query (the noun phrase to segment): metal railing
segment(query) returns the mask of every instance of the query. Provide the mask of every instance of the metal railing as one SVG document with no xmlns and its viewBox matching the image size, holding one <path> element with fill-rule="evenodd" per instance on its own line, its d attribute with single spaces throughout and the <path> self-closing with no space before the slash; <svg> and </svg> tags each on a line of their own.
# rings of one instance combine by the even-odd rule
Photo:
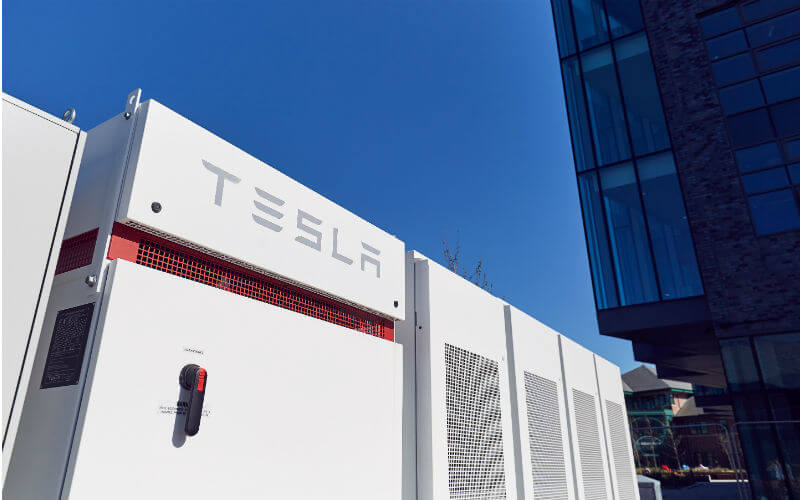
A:
<svg viewBox="0 0 800 500">
<path fill-rule="evenodd" d="M 750 491 L 744 476 L 741 458 L 736 447 L 734 447 L 730 432 L 727 426 L 721 423 L 707 422 L 702 423 L 679 425 L 631 427 L 631 431 L 642 431 L 663 430 L 667 432 L 671 432 L 675 429 L 687 429 L 689 428 L 706 430 L 710 427 L 719 427 L 726 438 L 724 442 L 731 463 L 730 464 L 735 476 L 737 496 L 737 500 L 751 500 Z M 742 422 L 743 425 L 751 422 Z M 634 447 L 638 444 L 633 443 Z"/>
<path fill-rule="evenodd" d="M 790 469 L 793 466 L 787 462 L 788 453 L 785 449 L 786 444 L 781 438 L 779 434 L 779 426 L 784 425 L 791 425 L 800 427 L 800 420 L 756 420 L 754 421 L 739 421 L 734 423 L 735 427 L 740 429 L 744 426 L 769 426 L 771 431 L 775 433 L 773 439 L 774 439 L 775 451 L 777 455 L 775 464 L 780 471 L 780 475 L 779 480 L 783 481 L 783 491 L 776 492 L 775 498 L 788 498 L 794 500 L 800 500 L 797 495 L 797 480 Z M 750 472 L 750 480 L 755 492 L 759 487 L 754 477 L 753 471 Z M 760 481 L 768 481 L 761 477 Z M 736 433 L 742 435 L 741 430 Z M 795 484 L 790 484 L 793 480 Z M 772 499 L 773 495 L 768 497 Z"/>
</svg>

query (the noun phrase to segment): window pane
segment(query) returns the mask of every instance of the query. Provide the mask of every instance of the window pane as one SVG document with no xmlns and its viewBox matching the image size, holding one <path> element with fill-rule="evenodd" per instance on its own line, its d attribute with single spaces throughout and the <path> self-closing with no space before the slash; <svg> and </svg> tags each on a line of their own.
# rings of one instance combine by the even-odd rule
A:
<svg viewBox="0 0 800 500">
<path fill-rule="evenodd" d="M 575 52 L 574 33 L 569 7 L 569 0 L 552 0 L 552 5 L 556 27 L 556 32 L 560 54 L 561 57 L 573 54 Z"/>
<path fill-rule="evenodd" d="M 610 249 L 604 222 L 597 178 L 597 174 L 592 172 L 579 175 L 580 194 L 583 212 L 583 217 L 589 252 L 589 257 L 598 309 L 617 307 L 618 303 L 610 254 Z"/>
<path fill-rule="evenodd" d="M 643 33 L 614 43 L 617 62 L 633 145 L 634 153 L 640 155 L 669 148 L 669 140 L 647 41 Z"/>
<path fill-rule="evenodd" d="M 772 116 L 778 135 L 782 137 L 789 136 L 800 132 L 800 98 L 796 100 L 777 105 L 770 108 L 770 112 Z"/>
<path fill-rule="evenodd" d="M 775 169 L 772 169 L 743 176 L 742 179 L 746 193 L 750 194 L 758 192 L 766 191 L 788 186 L 788 180 L 786 172 L 783 166 Z"/>
<path fill-rule="evenodd" d="M 583 68 L 590 115 L 592 122 L 594 139 L 598 163 L 602 165 L 630 158 L 630 153 L 619 91 L 612 58 L 610 47 L 606 46 L 581 55 L 581 60 Z"/>
<path fill-rule="evenodd" d="M 762 71 L 767 71 L 774 68 L 799 61 L 800 61 L 800 38 L 774 47 L 761 50 L 756 52 L 756 59 Z"/>
<path fill-rule="evenodd" d="M 669 152 L 639 160 L 637 166 L 657 270 L 663 299 L 669 299 L 693 296 L 702 294 L 702 287 L 695 252 L 672 155 L 673 154 Z"/>
<path fill-rule="evenodd" d="M 643 23 L 639 3 L 638 1 L 626 0 L 606 0 L 606 7 L 608 14 L 610 29 L 612 37 L 615 38 L 631 33 L 643 28 Z"/>
<path fill-rule="evenodd" d="M 800 163 L 795 164 L 787 166 L 788 170 L 790 179 L 793 184 L 800 184 Z"/>
<path fill-rule="evenodd" d="M 800 391 L 800 349 L 800 333 L 789 333 L 754 337 L 754 341 L 757 358 L 762 370 L 765 385 L 767 390 L 778 389 L 788 389 Z"/>
<path fill-rule="evenodd" d="M 602 4 L 602 0 L 572 0 L 573 12 L 574 16 L 579 47 L 581 50 L 598 45 L 608 40 L 608 35 L 605 20 L 605 13 Z"/>
<path fill-rule="evenodd" d="M 746 21 L 751 21 L 780 11 L 793 6 L 800 6 L 800 0 L 761 0 L 761 1 L 746 3 L 742 6 L 743 16 Z"/>
<path fill-rule="evenodd" d="M 744 453 L 747 469 L 749 482 L 754 494 L 754 498 L 761 499 L 789 499 L 785 479 L 785 475 L 782 470 L 781 463 L 775 441 L 775 435 L 770 425 L 752 424 L 739 425 L 739 437 Z"/>
<path fill-rule="evenodd" d="M 564 79 L 568 114 L 571 128 L 573 152 L 576 166 L 579 171 L 594 167 L 594 162 L 592 157 L 591 142 L 583 90 L 580 78 L 578 61 L 575 56 L 562 62 L 562 70 Z"/>
<path fill-rule="evenodd" d="M 747 35 L 751 45 L 754 47 L 773 42 L 794 34 L 800 33 L 800 11 L 796 11 L 791 13 L 775 18 L 769 20 L 747 28 Z"/>
<path fill-rule="evenodd" d="M 761 391 L 758 373 L 749 340 L 748 338 L 736 338 L 732 339 L 720 340 L 720 345 L 721 353 L 728 382 L 728 387 L 731 392 Z"/>
<path fill-rule="evenodd" d="M 764 104 L 760 87 L 757 80 L 751 80 L 742 84 L 732 86 L 720 90 L 719 93 L 721 104 L 726 114 L 730 114 L 758 107 Z"/>
<path fill-rule="evenodd" d="M 740 52 L 748 48 L 748 45 L 743 31 L 739 30 L 738 31 L 706 41 L 708 51 L 712 61 Z"/>
<path fill-rule="evenodd" d="M 768 140 L 774 136 L 769 118 L 765 109 L 761 109 L 755 111 L 727 118 L 728 130 L 732 145 L 736 148 L 747 146 Z"/>
<path fill-rule="evenodd" d="M 772 419 L 767 401 L 766 396 L 760 389 L 758 392 L 754 391 L 735 393 L 732 394 L 732 399 L 734 411 L 737 419 L 741 421 L 763 421 Z"/>
<path fill-rule="evenodd" d="M 775 425 L 781 452 L 787 472 L 787 477 L 793 498 L 800 498 L 800 423 L 795 422 L 793 423 L 784 423 Z"/>
<path fill-rule="evenodd" d="M 800 66 L 769 75 L 761 78 L 762 83 L 768 102 L 775 102 L 800 96 Z"/>
<path fill-rule="evenodd" d="M 712 64 L 712 70 L 716 81 L 719 86 L 722 86 L 749 78 L 755 75 L 755 68 L 749 53 L 744 53 L 733 57 L 716 62 Z"/>
<path fill-rule="evenodd" d="M 739 168 L 742 172 L 746 172 L 759 169 L 770 166 L 776 165 L 782 162 L 781 156 L 776 143 L 765 144 L 737 151 L 735 152 Z"/>
<path fill-rule="evenodd" d="M 754 337 L 757 358 L 762 371 L 765 387 L 770 394 L 770 402 L 777 419 L 788 419 L 797 418 L 800 413 L 800 362 L 800 333 L 783 334 Z"/>
<path fill-rule="evenodd" d="M 753 220 L 758 234 L 766 234 L 800 228 L 800 213 L 791 190 L 783 190 L 749 197 L 749 203 Z"/>
<path fill-rule="evenodd" d="M 621 165 L 602 169 L 600 175 L 607 220 L 612 248 L 614 265 L 620 292 L 620 305 L 628 305 L 659 300 L 640 201 L 633 166 L 629 163 Z"/>
<path fill-rule="evenodd" d="M 705 17 L 700 20 L 701 29 L 705 37 L 708 38 L 739 27 L 740 23 L 736 8 L 730 8 Z"/>
<path fill-rule="evenodd" d="M 800 399 L 797 391 L 791 390 L 774 390 L 769 393 L 769 405 L 777 420 L 800 420 Z"/>
<path fill-rule="evenodd" d="M 784 144 L 784 151 L 786 155 L 788 161 L 794 161 L 800 159 L 800 140 L 795 140 Z"/>
</svg>

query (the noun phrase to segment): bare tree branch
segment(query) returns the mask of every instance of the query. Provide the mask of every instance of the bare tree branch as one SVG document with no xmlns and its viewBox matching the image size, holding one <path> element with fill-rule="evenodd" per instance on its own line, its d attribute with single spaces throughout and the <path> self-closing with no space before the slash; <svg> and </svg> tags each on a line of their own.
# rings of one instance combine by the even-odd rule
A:
<svg viewBox="0 0 800 500">
<path fill-rule="evenodd" d="M 456 230 L 457 235 L 455 244 L 452 248 L 448 241 L 446 232 L 444 232 L 442 243 L 443 254 L 447 268 L 451 271 L 461 276 L 481 288 L 491 292 L 493 288 L 493 284 L 489 280 L 483 268 L 483 264 L 482 259 L 479 259 L 475 267 L 471 272 L 467 272 L 462 266 L 460 260 L 461 243 L 460 242 L 460 231 Z"/>
</svg>

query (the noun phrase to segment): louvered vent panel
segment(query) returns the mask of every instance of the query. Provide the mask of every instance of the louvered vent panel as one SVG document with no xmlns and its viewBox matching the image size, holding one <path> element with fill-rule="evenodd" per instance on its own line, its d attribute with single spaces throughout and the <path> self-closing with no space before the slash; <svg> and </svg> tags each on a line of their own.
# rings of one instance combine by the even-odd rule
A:
<svg viewBox="0 0 800 500">
<path fill-rule="evenodd" d="M 506 495 L 498 363 L 492 360 L 460 348 L 445 343 L 447 432 L 448 453 L 449 489 L 451 499 L 505 499 Z"/>
<path fill-rule="evenodd" d="M 578 440 L 579 456 L 581 467 L 584 496 L 585 500 L 607 500 L 605 479 L 597 415 L 594 396 L 573 388 L 573 398 L 575 410 L 576 429 Z"/>
<path fill-rule="evenodd" d="M 534 496 L 536 500 L 564 500 L 568 498 L 567 481 L 559 406 L 557 382 L 526 372 L 524 372 L 529 442 L 530 446 Z"/>
<path fill-rule="evenodd" d="M 635 500 L 633 473 L 633 467 L 631 459 L 631 454 L 628 444 L 625 427 L 627 423 L 623 409 L 620 404 L 606 400 L 609 430 L 612 448 L 614 468 L 618 485 L 619 495 L 619 500 Z"/>
</svg>

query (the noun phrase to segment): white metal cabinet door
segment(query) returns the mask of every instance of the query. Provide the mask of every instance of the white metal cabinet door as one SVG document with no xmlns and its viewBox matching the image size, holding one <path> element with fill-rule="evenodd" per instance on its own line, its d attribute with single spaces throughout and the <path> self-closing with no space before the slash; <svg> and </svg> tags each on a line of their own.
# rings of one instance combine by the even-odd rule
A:
<svg viewBox="0 0 800 500">
<path fill-rule="evenodd" d="M 561 335 L 559 337 L 564 378 L 565 393 L 569 418 L 575 476 L 579 498 L 583 500 L 614 500 L 609 474 L 609 467 L 600 407 L 600 401 L 595 370 L 593 353 L 568 338 Z"/>
<path fill-rule="evenodd" d="M 572 500 L 576 499 L 572 463 L 573 457 L 570 446 L 559 345 L 558 333 L 512 306 L 506 306 L 506 315 L 510 353 L 513 357 L 516 406 L 519 417 L 521 469 L 525 492 L 524 498 L 532 498 L 536 500 Z"/>
<path fill-rule="evenodd" d="M 2 399 L 3 431 L 5 432 L 26 349 L 30 337 L 34 351 L 38 340 L 40 321 L 36 323 L 37 306 L 43 315 L 68 212 L 85 137 L 79 129 L 9 96 L 3 95 L 2 166 L 3 245 L 2 344 L 3 355 L 2 386 Z M 26 394 L 24 385 L 19 394 Z"/>
<path fill-rule="evenodd" d="M 629 422 L 627 416 L 621 376 L 619 367 L 595 354 L 594 359 L 606 441 L 606 446 L 612 473 L 611 477 L 616 500 L 639 500 L 639 493 L 631 442 Z"/>
<path fill-rule="evenodd" d="M 402 359 L 400 345 L 127 262 L 118 261 L 110 269 L 69 466 L 63 499 L 191 498 L 197 500 L 228 498 L 319 498 L 365 499 L 400 498 L 400 438 Z M 179 395 L 178 373 L 186 363 L 197 363 L 208 370 L 204 415 L 197 435 L 187 438 L 182 431 L 182 419 L 173 414 Z"/>
</svg>

